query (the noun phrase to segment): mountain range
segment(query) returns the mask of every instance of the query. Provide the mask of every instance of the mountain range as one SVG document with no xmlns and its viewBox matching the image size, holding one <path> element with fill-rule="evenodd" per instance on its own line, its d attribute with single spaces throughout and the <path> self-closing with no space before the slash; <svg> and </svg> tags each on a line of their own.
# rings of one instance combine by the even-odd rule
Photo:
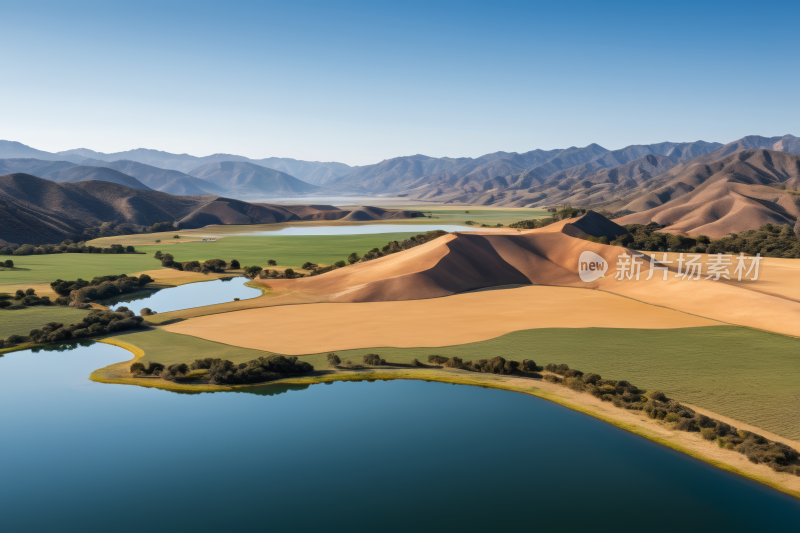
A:
<svg viewBox="0 0 800 533">
<path fill-rule="evenodd" d="M 0 142 L 0 174 L 21 172 L 60 182 L 107 181 L 138 189 L 188 196 L 217 195 L 251 202 L 255 199 L 321 195 L 356 195 L 403 196 L 411 200 L 487 206 L 548 207 L 567 205 L 638 214 L 624 220 L 659 220 L 673 231 L 689 232 L 706 231 L 714 237 L 758 222 L 797 223 L 792 190 L 797 188 L 792 169 L 800 153 L 800 138 L 788 135 L 773 137 L 750 136 L 725 144 L 701 141 L 633 145 L 613 151 L 599 145 L 524 152 L 497 152 L 474 158 L 435 158 L 419 154 L 394 158 L 361 167 L 278 158 L 253 159 L 224 153 L 201 157 L 143 149 L 107 154 L 81 148 L 52 154 L 10 141 Z M 747 224 L 732 224 L 737 216 Z M 740 208 L 750 214 L 736 215 Z M 703 214 L 693 214 L 703 206 Z M 747 199 L 732 200 L 737 195 Z"/>
<path fill-rule="evenodd" d="M 327 205 L 303 205 L 285 206 L 263 203 L 253 203 L 212 195 L 179 196 L 146 188 L 136 188 L 113 182 L 96 180 L 73 182 L 58 182 L 21 173 L 0 176 L 0 243 L 34 244 L 55 243 L 80 234 L 85 228 L 98 226 L 105 222 L 128 223 L 139 226 L 148 226 L 158 222 L 179 222 L 182 228 L 196 228 L 214 224 L 267 224 L 297 220 L 376 220 L 396 218 L 411 218 L 424 216 L 421 212 L 378 208 L 366 206 L 354 209 L 342 209 Z"/>
</svg>

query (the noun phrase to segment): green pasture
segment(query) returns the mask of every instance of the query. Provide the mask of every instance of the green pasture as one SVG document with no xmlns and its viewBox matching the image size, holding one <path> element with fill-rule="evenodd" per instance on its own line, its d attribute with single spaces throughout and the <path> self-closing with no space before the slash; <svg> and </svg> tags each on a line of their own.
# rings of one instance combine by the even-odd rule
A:
<svg viewBox="0 0 800 533">
<path fill-rule="evenodd" d="M 362 235 L 282 236 L 232 236 L 223 238 L 213 242 L 190 242 L 178 244 L 137 246 L 137 251 L 145 251 L 150 258 L 157 250 L 172 254 L 177 261 L 205 260 L 215 258 L 231 261 L 236 258 L 243 266 L 250 265 L 267 266 L 267 260 L 273 259 L 281 266 L 298 267 L 308 261 L 319 264 L 331 264 L 337 261 L 346 259 L 353 251 L 361 255 L 375 247 L 379 248 L 393 240 L 402 241 L 420 232 L 410 232 Z M 155 266 L 159 263 L 151 259 Z"/>
<path fill-rule="evenodd" d="M 15 334 L 27 336 L 32 329 L 37 329 L 50 322 L 57 322 L 65 324 L 79 323 L 89 311 L 59 306 L 35 306 L 17 310 L 0 310 L 0 340 Z"/>
<path fill-rule="evenodd" d="M 715 326 L 660 330 L 586 328 L 582 329 L 553 328 L 520 331 L 482 342 L 438 348 L 394 348 L 380 347 L 336 352 L 341 358 L 359 361 L 364 354 L 377 353 L 389 362 L 408 363 L 414 358 L 426 363 L 428 355 L 435 354 L 472 360 L 497 356 L 515 360 L 532 359 L 538 364 L 565 363 L 584 372 L 594 372 L 610 379 L 625 379 L 644 389 L 660 389 L 675 399 L 700 406 L 792 439 L 800 439 L 800 339 L 737 326 Z M 229 346 L 188 336 L 161 331 L 149 331 L 123 335 L 120 339 L 145 349 L 144 360 L 164 363 L 189 362 L 199 357 L 221 357 L 237 362 L 243 362 L 268 353 Z M 302 356 L 318 368 L 327 367 L 326 353 Z M 269 336 L 268 324 L 265 328 L 265 345 Z"/>
<path fill-rule="evenodd" d="M 96 276 L 115 274 L 129 274 L 151 269 L 160 268 L 160 263 L 153 258 L 151 253 L 147 255 L 137 254 L 93 254 L 72 253 L 66 254 L 31 255 L 25 256 L 11 256 L 16 268 L 12 270 L 6 270 L 0 271 L 0 285 L 13 285 L 20 286 L 31 284 L 49 283 L 57 279 L 72 280 L 79 278 L 89 280 Z"/>
</svg>

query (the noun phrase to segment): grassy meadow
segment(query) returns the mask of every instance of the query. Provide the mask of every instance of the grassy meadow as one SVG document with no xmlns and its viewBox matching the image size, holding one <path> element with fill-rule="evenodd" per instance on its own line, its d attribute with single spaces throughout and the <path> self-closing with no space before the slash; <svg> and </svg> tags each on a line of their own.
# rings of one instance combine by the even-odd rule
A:
<svg viewBox="0 0 800 533">
<path fill-rule="evenodd" d="M 17 310 L 0 310 L 0 340 L 12 335 L 28 335 L 31 330 L 42 326 L 50 322 L 57 322 L 65 324 L 79 323 L 89 311 L 76 309 L 71 307 L 53 306 L 42 307 L 36 306 Z"/>
<path fill-rule="evenodd" d="M 732 325 L 662 330 L 584 328 L 580 329 L 555 328 L 519 331 L 482 342 L 438 348 L 392 348 L 380 347 L 336 352 L 343 359 L 360 360 L 365 353 L 376 353 L 390 362 L 409 363 L 414 357 L 426 363 L 428 355 L 456 356 L 469 360 L 500 356 L 514 360 L 533 359 L 537 364 L 564 363 L 585 372 L 596 372 L 609 379 L 624 379 L 646 389 L 660 389 L 679 401 L 691 403 L 793 439 L 800 438 L 800 339 Z M 146 352 L 143 361 L 156 361 L 166 364 L 191 361 L 198 357 L 222 357 L 238 363 L 269 353 L 225 345 L 192 337 L 158 330 L 121 335 L 120 339 L 140 347 Z M 319 369 L 327 366 L 326 353 L 302 356 Z M 264 336 L 269 336 L 269 327 L 265 326 Z"/>
<path fill-rule="evenodd" d="M 0 292 L 6 285 L 23 286 L 38 284 L 48 284 L 56 279 L 73 280 L 79 278 L 89 280 L 96 276 L 115 274 L 129 274 L 160 267 L 160 263 L 154 259 L 151 254 L 86 254 L 73 253 L 69 254 L 59 254 L 16 256 L 10 256 L 15 263 L 15 269 L 0 271 Z"/>
<path fill-rule="evenodd" d="M 136 250 L 146 252 L 151 259 L 150 269 L 160 265 L 152 256 L 157 250 L 172 254 L 177 261 L 204 260 L 218 258 L 228 261 L 236 259 L 243 265 L 255 265 L 267 267 L 267 260 L 274 259 L 283 267 L 298 267 L 307 261 L 328 265 L 340 260 L 345 260 L 350 253 L 356 252 L 360 255 L 376 247 L 381 247 L 393 240 L 403 240 L 419 233 L 411 232 L 361 235 L 313 236 L 232 236 L 223 238 L 213 242 L 192 242 L 176 244 L 137 246 Z"/>
</svg>

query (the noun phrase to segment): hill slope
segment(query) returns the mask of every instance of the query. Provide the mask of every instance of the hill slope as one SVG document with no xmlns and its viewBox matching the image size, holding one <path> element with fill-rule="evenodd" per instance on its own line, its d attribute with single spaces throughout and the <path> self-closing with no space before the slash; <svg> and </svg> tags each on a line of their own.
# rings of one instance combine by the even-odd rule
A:
<svg viewBox="0 0 800 533">
<path fill-rule="evenodd" d="M 101 181 L 119 184 L 136 189 L 151 191 L 152 189 L 133 177 L 112 169 L 100 167 L 76 165 L 70 167 L 51 171 L 39 177 L 58 182 L 64 182 L 75 183 L 85 181 Z"/>
<path fill-rule="evenodd" d="M 701 234 L 716 238 L 746 230 L 755 229 L 767 223 L 796 225 L 800 216 L 800 197 L 783 189 L 795 190 L 800 188 L 800 156 L 768 150 L 743 150 L 734 152 L 711 164 L 693 163 L 671 177 L 665 186 L 640 197 L 628 204 L 627 209 L 641 211 L 618 219 L 621 224 L 657 222 L 668 226 L 664 231 L 694 235 Z"/>
</svg>

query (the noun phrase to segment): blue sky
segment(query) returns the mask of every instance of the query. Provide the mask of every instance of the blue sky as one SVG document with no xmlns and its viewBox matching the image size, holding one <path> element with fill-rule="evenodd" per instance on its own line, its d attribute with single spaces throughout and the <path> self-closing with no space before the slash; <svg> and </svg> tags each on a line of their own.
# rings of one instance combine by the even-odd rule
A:
<svg viewBox="0 0 800 533">
<path fill-rule="evenodd" d="M 15 140 L 50 152 L 80 147 L 110 152 L 142 147 L 198 155 L 218 152 L 366 164 L 401 155 L 476 156 L 495 151 L 522 151 L 584 145 L 594 142 L 611 149 L 637 143 L 700 140 L 725 142 L 749 135 L 800 134 L 800 111 L 797 30 L 800 2 L 410 2 L 8 2 L 0 0 L 3 35 L 0 92 L 0 139 Z"/>
</svg>

